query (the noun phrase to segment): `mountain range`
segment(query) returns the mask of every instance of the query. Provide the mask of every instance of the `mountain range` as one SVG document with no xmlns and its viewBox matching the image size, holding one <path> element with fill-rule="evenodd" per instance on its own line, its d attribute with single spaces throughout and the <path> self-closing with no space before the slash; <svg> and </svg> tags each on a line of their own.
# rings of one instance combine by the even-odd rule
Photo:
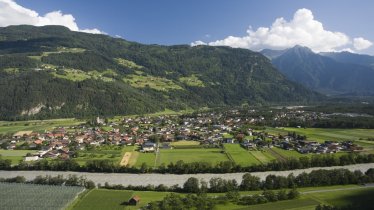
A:
<svg viewBox="0 0 374 210">
<path fill-rule="evenodd" d="M 197 46 L 179 45 L 173 46 L 147 45 L 102 35 L 74 32 L 62 26 L 46 26 L 40 27 L 21 25 L 0 28 L 0 119 L 24 119 L 62 117 L 81 117 L 99 115 L 139 114 L 160 111 L 167 109 L 178 110 L 189 108 L 248 105 L 283 103 L 306 103 L 321 99 L 322 95 L 291 81 L 278 71 L 266 57 L 259 53 L 244 49 L 235 49 L 227 47 Z"/>
<path fill-rule="evenodd" d="M 289 79 L 321 93 L 329 95 L 362 96 L 374 95 L 374 84 L 372 81 L 374 78 L 374 56 L 356 54 L 347 52 L 321 53 L 318 54 L 306 47 L 296 46 L 286 50 L 264 50 L 260 52 L 270 59 L 274 66 L 278 69 Z"/>
</svg>

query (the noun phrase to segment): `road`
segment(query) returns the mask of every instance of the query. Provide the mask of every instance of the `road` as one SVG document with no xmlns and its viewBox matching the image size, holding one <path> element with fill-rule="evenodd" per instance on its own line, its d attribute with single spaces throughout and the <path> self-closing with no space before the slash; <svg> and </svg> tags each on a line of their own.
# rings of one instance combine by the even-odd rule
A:
<svg viewBox="0 0 374 210">
<path fill-rule="evenodd" d="M 149 185 L 147 184 L 156 185 L 163 184 L 167 186 L 171 186 L 177 184 L 181 186 L 190 177 L 194 177 L 208 181 L 214 177 L 219 177 L 225 179 L 235 179 L 239 184 L 242 180 L 243 173 L 212 174 L 186 174 L 182 175 L 170 174 L 136 174 L 114 173 L 99 173 L 77 172 L 48 171 L 0 171 L 0 177 L 5 178 L 9 178 L 17 176 L 24 176 L 27 180 L 31 180 L 40 175 L 44 176 L 47 175 L 56 176 L 61 174 L 66 177 L 70 174 L 74 174 L 78 176 L 84 176 L 88 179 L 93 181 L 97 184 L 104 184 L 106 181 L 110 184 L 135 185 Z M 370 168 L 374 168 L 374 163 L 369 163 L 365 164 L 360 164 L 344 166 L 302 169 L 287 171 L 279 171 L 257 172 L 251 173 L 252 175 L 260 177 L 263 181 L 267 176 L 271 174 L 283 176 L 287 176 L 292 173 L 296 176 L 301 173 L 305 172 L 308 173 L 314 170 L 321 169 L 335 169 L 344 168 L 352 171 L 359 170 L 365 173 Z"/>
</svg>

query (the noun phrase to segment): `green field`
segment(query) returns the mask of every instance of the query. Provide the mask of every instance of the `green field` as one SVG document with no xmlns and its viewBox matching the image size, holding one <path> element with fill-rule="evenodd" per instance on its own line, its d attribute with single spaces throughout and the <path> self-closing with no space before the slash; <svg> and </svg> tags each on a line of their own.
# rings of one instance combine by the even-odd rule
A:
<svg viewBox="0 0 374 210">
<path fill-rule="evenodd" d="M 247 206 L 238 205 L 231 203 L 217 205 L 215 209 L 222 210 L 229 210 L 233 209 L 240 210 L 279 210 L 314 210 L 319 203 L 330 205 L 344 206 L 349 204 L 362 203 L 368 206 L 368 210 L 372 205 L 371 200 L 374 194 L 374 187 L 368 188 L 364 188 L 358 185 L 345 185 L 347 186 L 337 185 L 339 186 L 316 187 L 300 188 L 299 190 L 302 194 L 300 198 L 293 200 L 288 200 L 263 204 Z M 84 210 L 87 209 L 93 210 L 100 209 L 138 209 L 152 201 L 162 200 L 164 196 L 169 192 L 131 191 L 119 190 L 94 189 L 77 201 L 70 209 Z M 127 206 L 124 204 L 128 199 L 135 195 L 140 196 L 140 203 L 136 206 Z M 263 191 L 247 191 L 239 193 L 242 195 L 260 194 Z M 208 193 L 209 196 L 214 196 L 224 195 L 224 193 Z"/>
<path fill-rule="evenodd" d="M 270 149 L 273 150 L 273 151 L 281 156 L 286 159 L 289 158 L 298 158 L 307 156 L 311 156 L 313 154 L 302 154 L 294 150 L 285 150 L 280 148 L 274 147 Z"/>
<path fill-rule="evenodd" d="M 222 161 L 226 161 L 228 160 L 227 156 L 223 153 L 221 149 L 214 149 L 216 148 L 210 149 L 160 149 L 159 160 L 158 158 L 157 165 L 159 165 L 163 163 L 167 165 L 171 162 L 175 163 L 180 160 L 182 160 L 186 163 L 195 162 L 208 162 L 214 164 L 215 164 Z"/>
<path fill-rule="evenodd" d="M 129 163 L 135 166 L 135 167 L 139 167 L 144 163 L 146 163 L 148 167 L 153 167 L 155 165 L 155 161 L 156 155 L 155 153 L 147 153 L 133 152 L 135 155 L 136 156 L 132 156 L 130 160 L 131 163 Z M 131 160 L 131 159 L 135 159 L 136 160 Z"/>
<path fill-rule="evenodd" d="M 183 88 L 175 83 L 171 80 L 164 78 L 147 75 L 143 75 L 131 74 L 133 75 L 129 75 L 124 78 L 123 77 L 123 81 L 136 88 L 144 88 L 146 87 L 160 91 L 179 90 L 183 90 Z"/>
<path fill-rule="evenodd" d="M 97 209 L 114 210 L 120 209 L 133 210 L 138 209 L 152 201 L 161 200 L 168 193 L 162 192 L 158 192 L 136 191 L 138 192 L 121 190 L 115 191 L 117 190 L 94 189 L 86 195 L 71 208 L 77 210 L 93 210 Z M 136 206 L 128 206 L 125 204 L 131 197 L 136 195 L 140 197 L 140 203 Z"/>
<path fill-rule="evenodd" d="M 224 148 L 230 159 L 232 159 L 235 163 L 240 165 L 243 166 L 248 166 L 257 164 L 261 164 L 261 162 L 253 155 L 248 151 L 243 148 L 238 144 L 224 144 Z"/>
<path fill-rule="evenodd" d="M 266 130 L 268 132 L 275 135 L 281 134 L 285 135 L 289 132 L 294 132 L 297 134 L 302 135 L 306 135 L 308 138 L 308 140 L 315 140 L 321 142 L 328 140 L 342 141 L 345 140 L 359 140 L 360 138 L 364 139 L 371 138 L 374 136 L 374 129 L 340 129 L 318 128 L 292 128 L 288 127 L 284 128 L 273 128 L 267 127 Z"/>
<path fill-rule="evenodd" d="M 83 121 L 72 118 L 68 118 L 64 119 L 42 120 L 20 121 L 0 121 L 0 134 L 13 134 L 19 131 L 26 131 L 43 132 L 46 130 L 50 130 L 56 127 L 67 127 L 77 125 L 78 125 L 85 122 Z"/>
<path fill-rule="evenodd" d="M 200 145 L 200 142 L 196 141 L 189 141 L 183 140 L 181 141 L 176 141 L 171 143 L 171 146 L 193 146 Z"/>
<path fill-rule="evenodd" d="M 119 146 L 112 146 L 106 145 L 108 146 L 102 146 L 96 149 L 89 151 L 79 151 L 78 153 L 78 157 L 73 160 L 77 161 L 80 165 L 84 165 L 88 160 L 111 160 L 117 162 L 115 163 L 119 163 L 122 159 L 124 153 L 133 150 L 132 146 L 123 147 Z"/>
<path fill-rule="evenodd" d="M 271 161 L 277 159 L 273 156 L 272 156 L 268 149 L 263 149 L 265 150 L 255 151 L 249 151 L 254 157 L 262 163 L 266 164 L 267 163 Z"/>
<path fill-rule="evenodd" d="M 12 161 L 12 165 L 16 165 L 17 164 L 22 160 L 23 160 L 27 153 L 34 153 L 38 151 L 36 150 L 4 150 L 0 149 L 0 154 L 3 159 L 8 159 Z"/>
</svg>

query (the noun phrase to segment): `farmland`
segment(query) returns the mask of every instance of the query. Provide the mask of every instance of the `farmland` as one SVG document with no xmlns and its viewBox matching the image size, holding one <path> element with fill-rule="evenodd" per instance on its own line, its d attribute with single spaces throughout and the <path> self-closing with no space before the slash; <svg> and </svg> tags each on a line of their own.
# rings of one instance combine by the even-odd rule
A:
<svg viewBox="0 0 374 210">
<path fill-rule="evenodd" d="M 374 136 L 374 129 L 341 129 L 319 128 L 293 128 L 289 127 L 281 128 L 273 128 L 267 127 L 266 130 L 268 132 L 275 135 L 280 134 L 286 134 L 289 132 L 294 132 L 297 134 L 301 135 L 305 135 L 307 136 L 309 140 L 315 140 L 321 142 L 328 140 L 340 141 L 345 140 L 357 140 L 370 138 Z"/>
<path fill-rule="evenodd" d="M 114 146 L 106 145 L 108 146 L 103 146 L 93 150 L 83 151 L 78 152 L 78 157 L 74 159 L 81 165 L 83 165 L 89 160 L 111 160 L 115 162 L 115 163 L 119 163 L 121 160 L 125 152 L 128 152 L 133 150 L 133 146 L 126 147 Z"/>
<path fill-rule="evenodd" d="M 24 159 L 25 155 L 29 153 L 33 153 L 37 151 L 35 150 L 4 150 L 0 149 L 0 154 L 3 159 L 8 159 L 12 161 L 12 164 L 18 164 L 19 162 L 20 161 Z"/>
<path fill-rule="evenodd" d="M 298 189 L 302 194 L 300 198 L 293 200 L 280 201 L 263 204 L 247 206 L 238 205 L 231 203 L 217 205 L 216 209 L 220 210 L 233 209 L 240 209 L 257 210 L 268 209 L 273 210 L 297 209 L 314 210 L 319 203 L 330 205 L 344 206 L 359 203 L 363 203 L 370 207 L 371 205 L 371 198 L 374 193 L 374 188 L 372 187 L 366 188 L 355 185 L 348 185 L 346 186 L 312 187 Z M 138 209 L 152 201 L 162 200 L 164 196 L 169 192 L 134 191 L 120 190 L 93 189 L 76 203 L 71 209 L 83 210 L 88 209 L 92 210 L 99 209 Z M 126 206 L 125 202 L 134 195 L 140 196 L 140 203 L 136 206 Z M 263 191 L 244 191 L 239 193 L 242 196 L 261 193 Z M 208 196 L 224 195 L 222 193 L 209 193 Z"/>
<path fill-rule="evenodd" d="M 226 152 L 230 158 L 231 159 L 237 164 L 244 165 L 242 166 L 247 166 L 261 163 L 256 157 L 246 150 L 239 146 L 241 145 L 238 144 L 224 144 L 224 147 Z"/>
<path fill-rule="evenodd" d="M 19 121 L 12 122 L 10 121 L 0 121 L 0 134 L 11 134 L 15 133 L 19 131 L 26 131 L 43 132 L 46 130 L 51 130 L 52 128 L 59 127 L 67 127 L 71 126 L 78 125 L 84 122 L 85 121 L 75 119 L 73 118 L 67 118 L 65 119 L 41 120 Z"/>
<path fill-rule="evenodd" d="M 214 164 L 222 161 L 226 161 L 228 160 L 227 156 L 223 153 L 221 149 L 215 148 L 209 148 L 205 149 L 203 148 L 201 149 L 160 149 L 158 164 L 159 165 L 163 163 L 165 164 L 169 164 L 171 162 L 175 163 L 179 160 L 181 160 L 185 162 L 208 162 Z"/>
<path fill-rule="evenodd" d="M 52 186 L 40 185 L 27 184 L 5 183 L 0 183 L 0 204 L 1 202 L 0 209 L 36 209 L 41 210 L 58 209 L 62 209 L 68 206 L 75 198 L 78 194 L 84 191 L 83 187 Z"/>
<path fill-rule="evenodd" d="M 158 200 L 162 200 L 167 193 L 165 192 L 154 192 L 140 191 L 136 192 L 132 191 L 122 191 L 99 189 L 94 189 L 82 198 L 77 204 L 72 207 L 72 209 L 77 210 L 87 210 L 102 209 L 111 210 L 124 209 L 133 210 L 138 209 L 152 201 Z M 126 206 L 125 204 L 133 195 L 137 195 L 141 198 L 140 203 L 136 206 Z"/>
</svg>

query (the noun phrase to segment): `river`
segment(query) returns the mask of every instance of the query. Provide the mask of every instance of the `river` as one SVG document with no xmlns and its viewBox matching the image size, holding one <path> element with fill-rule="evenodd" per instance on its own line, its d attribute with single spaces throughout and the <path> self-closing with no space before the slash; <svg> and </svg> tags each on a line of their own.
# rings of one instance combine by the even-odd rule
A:
<svg viewBox="0 0 374 210">
<path fill-rule="evenodd" d="M 110 184 L 134 185 L 135 186 L 143 185 L 144 186 L 149 184 L 154 185 L 163 184 L 167 186 L 171 186 L 177 184 L 181 186 L 190 177 L 194 177 L 208 181 L 214 177 L 219 177 L 225 179 L 235 179 L 239 184 L 241 181 L 244 173 L 209 174 L 185 174 L 181 175 L 171 174 L 157 174 L 153 173 L 149 174 L 140 174 L 118 173 L 98 173 L 54 171 L 0 171 L 0 177 L 5 178 L 9 178 L 17 176 L 24 176 L 27 180 L 31 180 L 40 175 L 44 176 L 49 175 L 53 176 L 62 175 L 66 177 L 70 174 L 74 174 L 78 176 L 83 176 L 90 180 L 94 181 L 97 185 L 99 183 L 103 185 L 106 181 Z M 253 172 L 252 175 L 260 177 L 262 181 L 270 174 L 283 176 L 287 176 L 292 173 L 296 176 L 301 173 L 305 172 L 308 173 L 314 170 L 321 169 L 338 169 L 343 168 L 352 171 L 359 170 L 365 173 L 370 168 L 374 168 L 374 163 L 369 163 L 365 164 L 358 164 L 354 165 L 340 166 L 317 168 L 299 169 L 297 170 L 281 171 Z"/>
</svg>

